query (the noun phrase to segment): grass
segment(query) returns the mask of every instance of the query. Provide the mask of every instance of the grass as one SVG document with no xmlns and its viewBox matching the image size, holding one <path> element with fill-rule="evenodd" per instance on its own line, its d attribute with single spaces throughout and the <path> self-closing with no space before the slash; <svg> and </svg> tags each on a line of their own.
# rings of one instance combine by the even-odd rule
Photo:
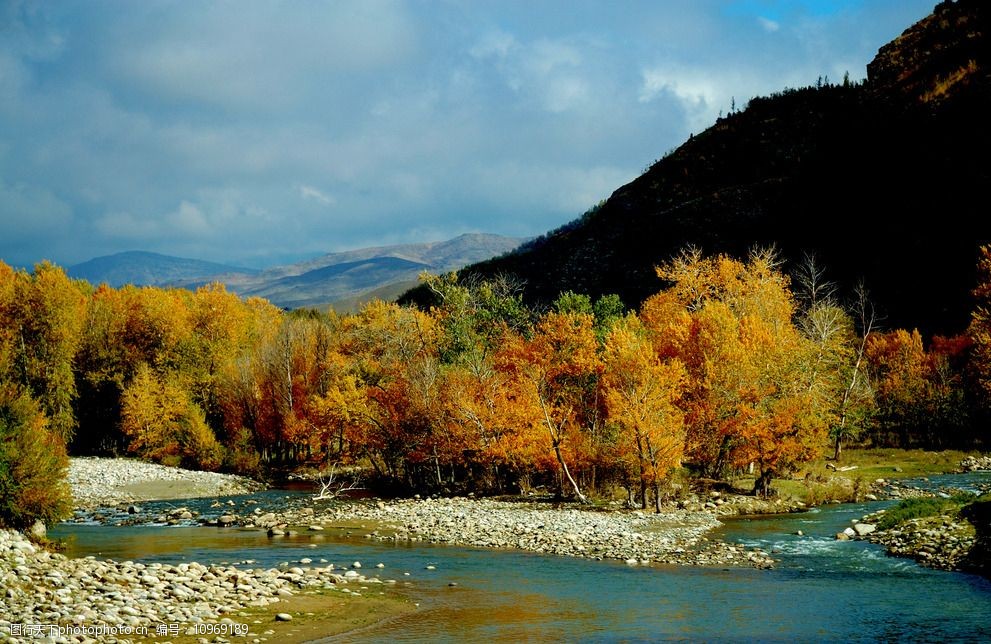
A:
<svg viewBox="0 0 991 644">
<path fill-rule="evenodd" d="M 878 529 L 884 530 L 892 528 L 912 519 L 923 518 L 947 514 L 952 515 L 957 515 L 964 506 L 974 501 L 976 496 L 966 493 L 961 493 L 947 499 L 938 497 L 932 498 L 912 498 L 903 500 L 893 507 L 888 509 L 879 519 L 877 525 Z"/>
<path fill-rule="evenodd" d="M 809 505 L 818 505 L 829 502 L 850 502 L 860 500 L 874 481 L 882 478 L 888 480 L 893 479 L 916 478 L 957 471 L 961 460 L 974 453 L 952 450 L 935 452 L 918 449 L 876 448 L 849 448 L 844 451 L 840 462 L 834 462 L 831 457 L 832 450 L 801 468 L 793 477 L 772 480 L 772 487 L 781 498 L 798 500 Z M 750 476 L 731 477 L 730 483 L 737 489 L 749 491 L 753 487 L 754 477 Z M 840 468 L 852 466 L 856 469 L 837 471 L 828 468 L 827 464 Z"/>
<path fill-rule="evenodd" d="M 917 449 L 871 448 L 869 449 L 848 449 L 844 451 L 840 462 L 835 464 L 839 467 L 854 465 L 858 468 L 845 474 L 850 475 L 858 474 L 870 480 L 878 478 L 894 479 L 919 477 L 945 473 L 959 470 L 960 461 L 973 453 L 954 450 L 948 450 L 936 452 Z M 826 459 L 820 461 L 824 467 Z"/>
</svg>

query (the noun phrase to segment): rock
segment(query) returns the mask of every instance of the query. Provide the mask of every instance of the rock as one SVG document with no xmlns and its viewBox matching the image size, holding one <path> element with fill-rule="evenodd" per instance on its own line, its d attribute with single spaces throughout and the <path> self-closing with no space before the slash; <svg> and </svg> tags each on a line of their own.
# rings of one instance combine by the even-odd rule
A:
<svg viewBox="0 0 991 644">
<path fill-rule="evenodd" d="M 360 561 L 356 561 L 352 563 L 352 568 L 359 569 L 362 567 Z"/>
<path fill-rule="evenodd" d="M 849 541 L 850 539 L 850 535 L 849 535 L 844 531 L 845 532 L 840 532 L 835 535 L 835 539 L 839 541 Z"/>
<path fill-rule="evenodd" d="M 232 525 L 237 522 L 237 517 L 229 514 L 219 516 L 216 523 L 220 526 L 228 526 Z"/>
<path fill-rule="evenodd" d="M 857 535 L 853 528 L 845 528 L 843 532 L 849 537 L 853 537 Z"/>
<path fill-rule="evenodd" d="M 278 521 L 274 513 L 268 513 L 260 515 L 255 522 L 259 527 L 272 527 L 277 525 Z"/>
<path fill-rule="evenodd" d="M 140 513 L 141 509 L 139 506 L 132 504 L 127 507 L 127 513 L 130 514 L 136 514 Z"/>
<path fill-rule="evenodd" d="M 286 613 L 279 613 L 275 615 L 275 620 L 281 622 L 288 622 L 293 620 L 292 614 Z"/>
<path fill-rule="evenodd" d="M 43 521 L 38 520 L 34 522 L 34 523 L 29 530 L 28 533 L 31 537 L 37 540 L 42 540 L 46 538 L 47 530 L 45 525 Z"/>
<path fill-rule="evenodd" d="M 308 528 L 309 531 L 322 531 L 324 530 L 323 526 L 319 525 L 310 525 Z"/>
<path fill-rule="evenodd" d="M 796 536 L 804 536 L 804 534 L 802 530 L 799 530 L 795 532 Z"/>
<path fill-rule="evenodd" d="M 858 537 L 863 537 L 876 531 L 876 525 L 872 524 L 862 523 L 857 523 L 852 527 Z"/>
</svg>

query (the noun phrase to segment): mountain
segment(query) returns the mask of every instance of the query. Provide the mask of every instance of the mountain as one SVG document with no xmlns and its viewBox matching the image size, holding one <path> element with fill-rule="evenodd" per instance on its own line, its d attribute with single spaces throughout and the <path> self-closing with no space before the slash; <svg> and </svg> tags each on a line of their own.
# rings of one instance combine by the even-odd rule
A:
<svg viewBox="0 0 991 644">
<path fill-rule="evenodd" d="M 988 29 L 991 10 L 982 0 L 941 2 L 930 15 L 881 48 L 869 66 L 865 83 L 820 84 L 755 99 L 689 140 L 580 219 L 520 247 L 515 253 L 467 267 L 461 275 L 515 274 L 524 281 L 528 301 L 549 301 L 566 288 L 595 296 L 615 292 L 631 307 L 663 287 L 653 269 L 691 243 L 707 251 L 743 255 L 753 246 L 775 244 L 792 267 L 807 253 L 814 253 L 834 281 L 851 288 L 861 278 L 886 317 L 885 324 L 942 333 L 959 332 L 967 323 L 979 244 L 991 242 L 991 154 L 991 90 Z M 427 296 L 422 289 L 403 297 L 413 300 Z"/>
<path fill-rule="evenodd" d="M 94 284 L 106 283 L 111 286 L 118 287 L 126 284 L 143 285 L 166 285 L 193 279 L 208 281 L 230 274 L 250 274 L 255 271 L 201 260 L 182 258 L 141 251 L 129 251 L 112 255 L 99 257 L 69 267 L 66 274 L 77 279 L 84 279 Z"/>
<path fill-rule="evenodd" d="M 524 240 L 490 234 L 475 233 L 462 235 L 446 241 L 367 248 L 325 255 L 316 259 L 269 269 L 253 275 L 240 273 L 223 276 L 223 280 L 230 289 L 241 295 L 262 297 L 281 307 L 289 308 L 334 306 L 338 310 L 351 310 L 373 297 L 393 298 L 417 283 L 419 274 L 424 271 L 439 273 L 457 270 L 468 264 L 504 254 L 515 248 Z M 188 280 L 180 285 L 191 287 L 198 286 L 197 280 Z"/>
</svg>

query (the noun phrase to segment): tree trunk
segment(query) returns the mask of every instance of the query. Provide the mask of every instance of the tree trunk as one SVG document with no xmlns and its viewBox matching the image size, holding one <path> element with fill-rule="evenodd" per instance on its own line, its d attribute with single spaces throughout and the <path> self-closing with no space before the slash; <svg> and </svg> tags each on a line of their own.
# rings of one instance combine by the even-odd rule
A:
<svg viewBox="0 0 991 644">
<path fill-rule="evenodd" d="M 561 472 L 573 488 L 575 494 L 581 504 L 588 504 L 589 502 L 572 476 L 563 457 L 560 447 L 560 439 L 554 423 L 551 419 L 545 403 L 541 396 L 540 403 L 545 419 L 545 424 L 549 432 L 556 457 L 561 469 Z"/>
<path fill-rule="evenodd" d="M 842 437 L 839 433 L 836 438 L 835 444 L 834 457 L 834 461 L 838 463 L 841 459 L 842 447 Z"/>
<path fill-rule="evenodd" d="M 654 485 L 654 489 L 655 513 L 661 513 L 661 497 L 660 482 L 655 479 Z"/>
<path fill-rule="evenodd" d="M 555 440 L 554 447 L 555 453 L 563 474 L 572 487 L 574 492 L 580 503 L 588 505 L 589 501 L 581 491 L 578 485 L 572 476 L 562 455 L 559 444 Z"/>
<path fill-rule="evenodd" d="M 753 492 L 755 496 L 759 494 L 764 499 L 768 498 L 770 489 L 770 485 L 772 478 L 772 472 L 762 470 L 760 476 L 755 481 Z"/>
</svg>

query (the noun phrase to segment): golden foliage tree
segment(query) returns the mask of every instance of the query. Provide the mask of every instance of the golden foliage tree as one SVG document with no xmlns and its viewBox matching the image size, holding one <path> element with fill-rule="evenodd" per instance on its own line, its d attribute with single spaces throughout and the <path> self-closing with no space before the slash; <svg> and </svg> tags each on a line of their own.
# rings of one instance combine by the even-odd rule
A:
<svg viewBox="0 0 991 644">
<path fill-rule="evenodd" d="M 626 462 L 633 461 L 639 482 L 642 508 L 647 506 L 647 486 L 653 489 L 656 511 L 661 510 L 661 485 L 680 464 L 684 448 L 684 427 L 683 414 L 676 404 L 680 398 L 685 374 L 684 368 L 677 359 L 662 361 L 656 354 L 638 317 L 632 313 L 613 325 L 605 340 L 602 384 L 609 421 L 620 427 L 619 454 Z"/>
</svg>

